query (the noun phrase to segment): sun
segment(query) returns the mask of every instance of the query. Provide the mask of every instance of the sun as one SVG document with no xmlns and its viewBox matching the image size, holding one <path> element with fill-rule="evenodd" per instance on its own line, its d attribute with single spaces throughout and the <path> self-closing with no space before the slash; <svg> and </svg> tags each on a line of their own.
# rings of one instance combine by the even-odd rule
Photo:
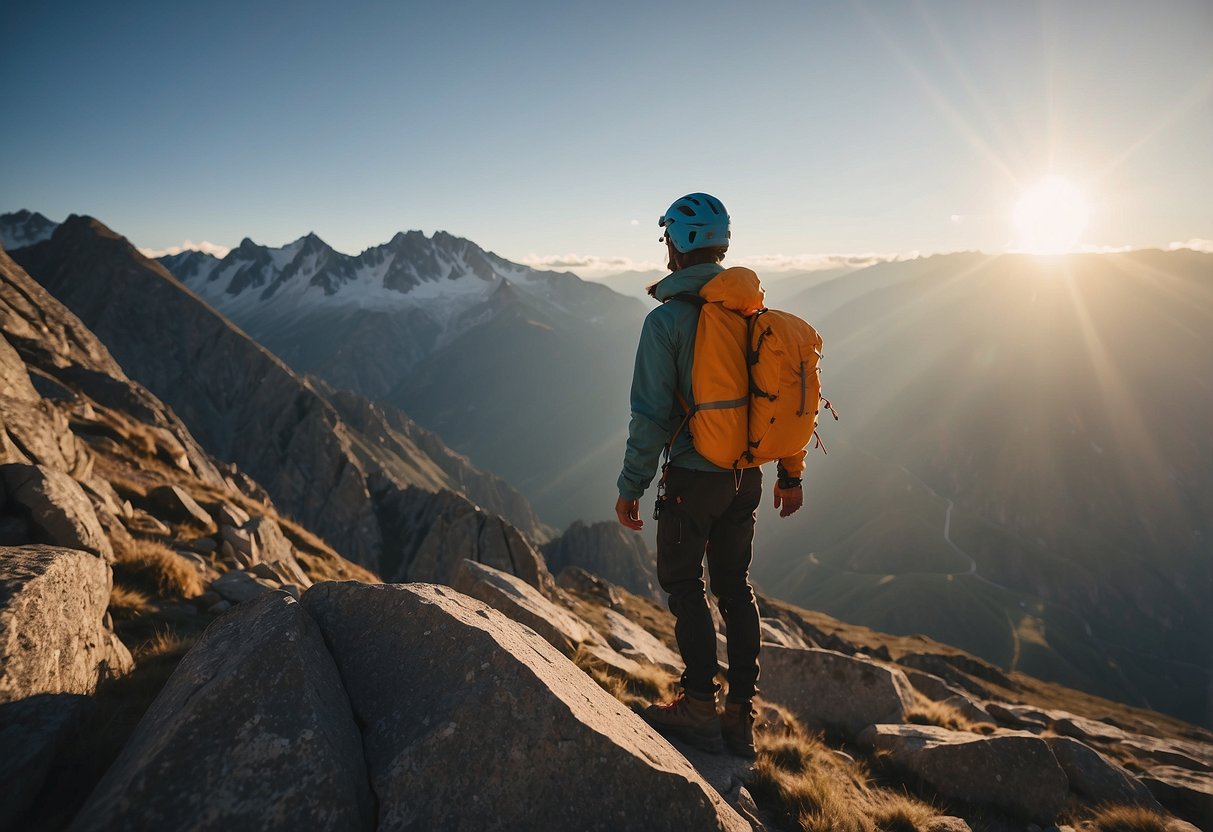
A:
<svg viewBox="0 0 1213 832">
<path fill-rule="evenodd" d="M 1030 187 L 1022 193 L 1014 209 L 1013 220 L 1019 236 L 1018 245 L 1020 249 L 1032 254 L 1053 255 L 1073 251 L 1086 228 L 1089 216 L 1088 206 L 1081 192 L 1069 180 L 1056 176 L 1049 176 Z"/>
</svg>

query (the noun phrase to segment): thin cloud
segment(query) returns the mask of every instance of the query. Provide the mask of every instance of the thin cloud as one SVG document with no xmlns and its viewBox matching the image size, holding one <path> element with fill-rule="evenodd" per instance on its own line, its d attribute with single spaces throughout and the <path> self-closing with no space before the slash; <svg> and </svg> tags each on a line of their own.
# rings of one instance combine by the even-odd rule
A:
<svg viewBox="0 0 1213 832">
<path fill-rule="evenodd" d="M 740 258 L 732 262 L 737 265 L 742 265 L 761 272 L 802 271 L 813 271 L 843 268 L 861 268 L 885 262 L 917 259 L 920 255 L 918 250 L 900 253 L 848 253 L 784 255 L 762 255 Z"/>
<path fill-rule="evenodd" d="M 170 246 L 164 249 L 141 248 L 137 249 L 146 257 L 153 258 L 179 254 L 184 251 L 191 250 L 207 253 L 219 258 L 225 257 L 229 253 L 230 248 L 207 241 L 195 242 L 187 240 L 179 246 Z"/>
<path fill-rule="evenodd" d="M 593 255 L 580 255 L 572 253 L 560 255 L 540 255 L 531 252 L 519 261 L 523 264 L 537 269 L 550 270 L 571 270 L 583 277 L 601 277 L 628 271 L 644 271 L 664 268 L 663 264 L 653 261 L 640 261 L 624 257 L 608 257 Z"/>
<path fill-rule="evenodd" d="M 1204 253 L 1213 253 L 1213 240 L 1193 238 L 1183 242 L 1171 242 L 1168 247 L 1169 250 L 1188 249 Z"/>
<path fill-rule="evenodd" d="M 920 255 L 917 250 L 899 253 L 843 253 L 786 255 L 780 254 L 730 258 L 726 264 L 745 266 L 761 273 L 800 272 L 845 268 L 857 269 L 883 262 L 917 259 Z M 664 271 L 666 263 L 657 261 L 640 261 L 629 258 L 579 254 L 543 255 L 532 253 L 520 259 L 521 263 L 537 269 L 573 271 L 583 278 L 594 279 L 630 271 Z"/>
</svg>

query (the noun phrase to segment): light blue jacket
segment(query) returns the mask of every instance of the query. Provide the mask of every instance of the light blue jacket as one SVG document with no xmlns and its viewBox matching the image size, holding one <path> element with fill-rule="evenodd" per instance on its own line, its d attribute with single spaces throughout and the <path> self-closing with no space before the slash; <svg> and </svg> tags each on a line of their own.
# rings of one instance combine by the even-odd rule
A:
<svg viewBox="0 0 1213 832">
<path fill-rule="evenodd" d="M 631 419 L 622 472 L 618 480 L 619 495 L 626 499 L 639 499 L 655 477 L 663 448 L 683 419 L 684 413 L 674 392 L 680 391 L 685 401 L 692 402 L 691 369 L 700 307 L 690 303 L 665 301 L 679 293 L 697 294 L 702 287 L 724 269 L 719 264 L 699 264 L 674 272 L 659 282 L 654 293 L 662 305 L 652 310 L 645 319 L 637 350 L 631 392 Z M 728 471 L 706 460 L 695 450 L 685 426 L 674 440 L 670 459 L 672 465 L 698 470 Z"/>
</svg>

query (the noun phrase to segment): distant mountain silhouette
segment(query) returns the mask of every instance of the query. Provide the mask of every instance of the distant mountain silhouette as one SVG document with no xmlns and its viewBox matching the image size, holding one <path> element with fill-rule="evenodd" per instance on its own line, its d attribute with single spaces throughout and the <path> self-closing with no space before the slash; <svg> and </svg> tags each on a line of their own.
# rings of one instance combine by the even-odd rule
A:
<svg viewBox="0 0 1213 832">
<path fill-rule="evenodd" d="M 824 390 L 844 416 L 839 424 L 824 416 L 829 456 L 814 455 L 807 470 L 807 517 L 762 524 L 754 570 L 761 583 L 789 600 L 892 632 L 920 632 L 959 645 L 1001 665 L 1199 720 L 1208 720 L 1213 616 L 1213 437 L 1207 426 L 1213 407 L 1213 255 L 1184 251 L 1042 258 L 961 254 L 879 265 L 809 290 L 789 306 L 814 322 L 825 339 Z"/>
</svg>

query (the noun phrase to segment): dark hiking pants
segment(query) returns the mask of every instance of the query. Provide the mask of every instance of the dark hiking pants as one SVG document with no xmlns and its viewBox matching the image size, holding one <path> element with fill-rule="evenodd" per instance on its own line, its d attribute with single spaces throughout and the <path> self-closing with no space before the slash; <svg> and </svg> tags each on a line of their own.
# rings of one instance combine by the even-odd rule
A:
<svg viewBox="0 0 1213 832">
<path fill-rule="evenodd" d="M 762 473 L 758 467 L 742 470 L 740 485 L 733 472 L 708 472 L 672 467 L 668 469 L 665 503 L 658 520 L 657 545 L 658 578 L 663 590 L 669 593 L 669 608 L 676 618 L 675 635 L 686 668 L 681 685 L 691 695 L 709 699 L 719 687 L 714 680 L 718 671 L 715 627 L 706 600 L 702 565 L 706 551 L 711 586 L 727 629 L 729 701 L 748 702 L 753 696 L 758 675 L 759 613 L 748 578 L 757 505 L 761 496 Z"/>
</svg>

